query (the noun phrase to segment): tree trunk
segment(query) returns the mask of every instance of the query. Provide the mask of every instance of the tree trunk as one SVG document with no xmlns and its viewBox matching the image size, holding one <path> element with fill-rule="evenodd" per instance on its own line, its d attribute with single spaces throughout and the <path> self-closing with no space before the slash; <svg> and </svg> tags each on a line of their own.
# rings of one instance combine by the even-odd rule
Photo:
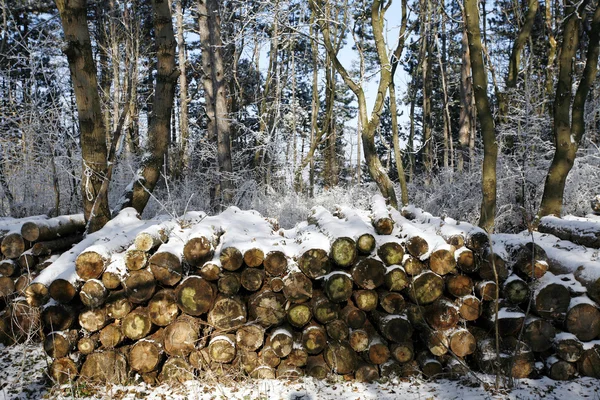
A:
<svg viewBox="0 0 600 400">
<path fill-rule="evenodd" d="M 496 210 L 496 177 L 497 149 L 495 126 L 487 92 L 487 76 L 483 59 L 478 4 L 477 0 L 464 0 L 465 20 L 467 30 L 474 88 L 475 100 L 484 146 L 484 154 L 482 178 L 482 200 L 480 216 L 478 225 L 490 233 L 493 229 Z"/>
<path fill-rule="evenodd" d="M 586 3 L 577 3 L 577 7 L 572 5 L 565 8 L 565 15 L 568 15 L 563 34 L 563 41 L 559 61 L 559 72 L 554 107 L 554 136 L 555 152 L 546 179 L 542 199 L 538 213 L 538 217 L 550 215 L 560 216 L 562 207 L 565 186 L 567 177 L 574 163 L 578 148 L 585 130 L 584 111 L 589 91 L 596 79 L 600 49 L 600 5 L 596 6 L 589 33 L 588 47 L 585 67 L 574 98 L 572 94 L 573 78 L 573 60 L 579 47 L 580 15 Z"/>
<path fill-rule="evenodd" d="M 462 36 L 462 58 L 461 69 L 460 98 L 459 131 L 458 135 L 459 149 L 459 155 L 457 168 L 460 173 L 465 169 L 465 164 L 470 171 L 470 165 L 471 161 L 469 149 L 470 137 L 474 126 L 472 105 L 473 107 L 473 93 L 471 69 L 470 56 L 466 26 L 464 26 Z"/>
<path fill-rule="evenodd" d="M 233 199 L 232 164 L 230 142 L 230 126 L 228 114 L 225 74 L 221 37 L 221 25 L 219 11 L 219 3 L 215 0 L 199 0 L 197 4 L 200 41 L 202 46 L 202 67 L 204 72 L 203 83 L 205 98 L 205 106 L 208 119 L 208 138 L 217 142 L 217 160 L 219 171 L 219 206 L 229 205 Z"/>
<path fill-rule="evenodd" d="M 160 177 L 170 141 L 170 126 L 175 87 L 179 72 L 175 64 L 175 57 L 176 43 L 174 35 L 169 1 L 163 0 L 153 0 L 152 5 L 154 17 L 153 21 L 155 33 L 155 46 L 157 50 L 157 68 L 156 81 L 152 111 L 149 118 L 147 152 L 137 173 L 132 184 L 126 189 L 125 198 L 121 200 L 119 207 L 124 208 L 130 206 L 134 207 L 141 215 Z"/>
<path fill-rule="evenodd" d="M 96 66 L 93 58 L 91 41 L 87 23 L 87 7 L 86 0 L 69 1 L 65 0 L 55 0 L 60 14 L 67 45 L 64 51 L 68 59 L 75 96 L 77 102 L 78 116 L 81 137 L 82 159 L 82 189 L 83 205 L 85 217 L 88 222 L 88 232 L 95 232 L 105 225 L 111 217 L 108 201 L 108 194 L 100 189 L 108 171 L 107 159 L 106 128 L 103 118 L 98 87 Z"/>
</svg>

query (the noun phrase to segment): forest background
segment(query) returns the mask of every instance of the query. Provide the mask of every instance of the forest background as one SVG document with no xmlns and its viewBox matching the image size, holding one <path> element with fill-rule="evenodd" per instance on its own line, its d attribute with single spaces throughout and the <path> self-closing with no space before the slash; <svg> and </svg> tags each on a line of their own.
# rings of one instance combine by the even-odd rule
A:
<svg viewBox="0 0 600 400">
<path fill-rule="evenodd" d="M 2 0 L 0 51 L 0 214 L 16 217 L 44 213 L 56 215 L 84 210 L 92 231 L 104 225 L 114 211 L 130 205 L 149 216 L 166 212 L 177 216 L 190 209 L 216 211 L 231 204 L 277 218 L 287 227 L 306 217 L 312 205 L 341 203 L 366 208 L 373 193 L 381 192 L 391 205 L 413 203 L 436 215 L 476 222 L 485 229 L 513 232 L 535 225 L 538 216 L 564 213 L 582 215 L 589 211 L 590 200 L 600 192 L 600 85 L 597 78 L 600 26 L 598 1 L 416 0 L 361 0 L 185 1 Z"/>
</svg>

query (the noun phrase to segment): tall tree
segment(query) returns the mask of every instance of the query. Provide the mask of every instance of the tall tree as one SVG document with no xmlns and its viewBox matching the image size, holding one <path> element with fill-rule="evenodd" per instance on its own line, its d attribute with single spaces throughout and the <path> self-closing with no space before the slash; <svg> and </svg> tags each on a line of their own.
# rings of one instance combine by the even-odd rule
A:
<svg viewBox="0 0 600 400">
<path fill-rule="evenodd" d="M 217 143 L 217 157 L 219 172 L 219 188 L 215 192 L 215 201 L 222 205 L 227 205 L 231 203 L 233 196 L 232 167 L 230 141 L 230 126 L 228 113 L 225 74 L 225 66 L 223 61 L 219 7 L 217 0 L 198 0 L 198 12 L 199 32 L 202 49 L 203 84 L 204 88 L 206 113 L 208 120 L 208 138 Z"/>
<path fill-rule="evenodd" d="M 479 221 L 478 225 L 490 233 L 493 229 L 496 210 L 496 168 L 498 147 L 497 145 L 494 119 L 488 97 L 487 88 L 488 82 L 483 57 L 483 52 L 479 19 L 478 0 L 464 0 L 464 6 L 465 22 L 467 30 L 476 108 L 482 134 L 484 149 L 484 154 L 482 176 L 482 201 Z"/>
<path fill-rule="evenodd" d="M 550 215 L 560 216 L 563 204 L 564 191 L 567 177 L 573 166 L 578 148 L 585 130 L 584 114 L 586 101 L 590 90 L 597 76 L 600 47 L 600 3 L 596 5 L 589 32 L 587 53 L 584 70 L 573 98 L 573 66 L 579 46 L 580 31 L 587 1 L 569 3 L 565 8 L 566 21 L 564 26 L 562 47 L 560 51 L 558 79 L 553 111 L 554 119 L 553 127 L 555 151 L 546 179 L 538 217 Z"/>
<path fill-rule="evenodd" d="M 92 47 L 87 22 L 87 7 L 86 0 L 56 0 L 63 27 L 66 44 L 64 51 L 67 57 L 77 105 L 83 168 L 82 187 L 83 206 L 89 232 L 97 231 L 110 220 L 110 213 L 107 192 L 100 190 L 107 173 L 107 155 L 106 132 L 98 89 L 97 72 L 92 52 Z"/>
<path fill-rule="evenodd" d="M 134 207 L 138 212 L 142 213 L 160 177 L 170 141 L 171 118 L 175 88 L 179 73 L 175 61 L 176 43 L 174 33 L 170 6 L 168 0 L 152 0 L 154 34 L 157 53 L 156 81 L 154 93 L 154 97 L 148 130 L 148 141 L 145 155 L 135 177 L 125 193 L 124 198 L 120 201 L 119 208 L 130 206 Z"/>
</svg>

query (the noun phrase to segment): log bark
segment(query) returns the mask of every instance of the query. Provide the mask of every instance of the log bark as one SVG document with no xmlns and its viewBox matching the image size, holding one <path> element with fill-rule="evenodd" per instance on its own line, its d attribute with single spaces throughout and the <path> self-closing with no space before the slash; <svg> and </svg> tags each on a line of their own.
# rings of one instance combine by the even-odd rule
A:
<svg viewBox="0 0 600 400">
<path fill-rule="evenodd" d="M 379 261 L 372 258 L 368 258 L 360 261 L 351 270 L 352 277 L 357 286 L 361 288 L 370 290 L 375 289 L 383 284 L 385 280 L 386 269 L 381 261 Z"/>
<path fill-rule="evenodd" d="M 212 338 L 211 339 L 208 345 L 208 352 L 212 361 L 223 364 L 231 363 L 234 359 L 236 355 L 235 336 L 230 334 L 225 335 L 217 335 Z"/>
<path fill-rule="evenodd" d="M 251 320 L 255 321 L 264 327 L 275 326 L 279 325 L 286 317 L 285 305 L 286 301 L 283 294 L 270 291 L 263 291 L 255 294 L 250 297 L 248 302 L 249 314 Z"/>
<path fill-rule="evenodd" d="M 353 282 L 346 272 L 335 272 L 327 276 L 323 283 L 324 292 L 329 300 L 335 303 L 338 303 L 346 301 L 352 296 Z"/>
<path fill-rule="evenodd" d="M 324 358 L 331 371 L 341 375 L 351 374 L 356 370 L 358 359 L 357 361 L 356 354 L 350 345 L 346 342 L 331 342 L 326 347 L 324 354 Z"/>
<path fill-rule="evenodd" d="M 175 290 L 175 294 L 178 306 L 186 314 L 194 316 L 198 316 L 207 313 L 212 307 L 217 292 L 209 282 L 200 277 L 194 276 L 190 276 L 177 286 Z"/>
<path fill-rule="evenodd" d="M 104 327 L 109 321 L 105 309 L 94 309 L 92 310 L 87 310 L 79 314 L 79 322 L 80 326 L 90 332 L 94 332 L 98 331 Z"/>
<path fill-rule="evenodd" d="M 242 267 L 243 261 L 243 256 L 241 252 L 237 248 L 231 247 L 227 247 L 223 249 L 222 248 L 220 256 L 220 261 L 222 268 L 228 271 L 235 271 Z"/>
<path fill-rule="evenodd" d="M 245 324 L 247 321 L 247 311 L 245 302 L 236 296 L 232 297 L 227 297 L 220 295 L 216 299 L 212 308 L 208 314 L 207 321 L 211 326 L 224 331 L 234 330 Z"/>
<path fill-rule="evenodd" d="M 312 311 L 309 305 L 304 303 L 302 304 L 294 304 L 288 309 L 287 314 L 287 321 L 293 326 L 297 328 L 302 328 L 310 322 L 312 318 Z"/>
<path fill-rule="evenodd" d="M 234 295 L 238 293 L 241 287 L 241 276 L 237 273 L 223 273 L 219 279 L 217 283 L 217 288 L 219 293 L 226 295 Z"/>
<path fill-rule="evenodd" d="M 77 311 L 72 307 L 59 304 L 55 304 L 44 308 L 41 312 L 41 317 L 42 327 L 45 332 L 64 331 L 73 328 L 77 321 Z"/>
<path fill-rule="evenodd" d="M 263 251 L 258 248 L 253 248 L 246 251 L 243 256 L 244 262 L 248 267 L 255 268 L 260 266 L 263 264 L 265 256 Z"/>
<path fill-rule="evenodd" d="M 147 302 L 153 296 L 156 286 L 155 276 L 147 269 L 137 271 L 131 271 L 129 275 L 123 283 L 127 297 L 132 303 L 139 304 Z"/>
<path fill-rule="evenodd" d="M 313 296 L 313 283 L 305 274 L 297 272 L 299 273 L 293 273 L 288 275 L 283 279 L 284 283 L 283 293 L 288 301 L 295 303 L 300 303 L 308 301 Z"/>
<path fill-rule="evenodd" d="M 78 292 L 78 288 L 70 282 L 66 280 L 62 279 L 55 279 L 50 285 L 48 289 L 49 296 L 56 301 L 62 304 L 67 304 L 71 302 Z"/>
<path fill-rule="evenodd" d="M 53 332 L 46 336 L 43 343 L 43 347 L 46 354 L 50 357 L 57 359 L 67 357 L 77 344 L 78 338 L 78 334 L 76 330 L 69 331 L 59 331 Z"/>
<path fill-rule="evenodd" d="M 565 322 L 566 327 L 569 332 L 577 336 L 578 339 L 582 341 L 588 341 L 596 339 L 600 334 L 600 310 L 586 298 L 589 302 L 574 303 L 570 306 L 566 315 Z M 574 301 L 578 299 L 574 297 Z"/>
<path fill-rule="evenodd" d="M 86 282 L 81 288 L 79 293 L 81 301 L 86 307 L 91 308 L 98 308 L 102 306 L 105 302 L 108 296 L 108 291 L 100 280 L 92 279 Z"/>
<path fill-rule="evenodd" d="M 377 250 L 377 254 L 380 258 L 387 266 L 394 265 L 401 265 L 403 260 L 404 254 L 404 249 L 399 243 L 395 242 L 388 242 L 381 245 Z"/>
<path fill-rule="evenodd" d="M 548 262 L 548 258 L 545 251 L 538 245 L 532 242 L 530 242 L 518 247 L 512 251 L 513 256 L 515 259 L 513 268 L 525 276 L 532 279 L 540 279 L 547 271 L 549 266 Z"/>
<path fill-rule="evenodd" d="M 187 315 L 182 315 L 174 322 L 167 326 L 164 330 L 164 351 L 171 356 L 186 356 L 193 351 L 199 339 L 200 323 L 197 319 Z"/>
<path fill-rule="evenodd" d="M 442 277 L 430 271 L 426 271 L 418 276 L 414 277 L 408 289 L 408 297 L 414 302 L 418 304 L 424 305 L 432 303 L 442 295 L 444 291 L 444 281 Z"/>
<path fill-rule="evenodd" d="M 148 312 L 147 308 L 139 307 L 130 312 L 128 315 L 123 318 L 121 327 L 124 336 L 132 340 L 138 340 L 144 338 L 149 335 L 153 327 L 152 321 Z"/>
<path fill-rule="evenodd" d="M 63 357 L 65 358 L 55 359 L 49 367 L 49 375 L 52 381 L 60 385 L 66 384 L 70 384 L 74 382 L 78 376 L 78 368 L 75 362 L 71 359 L 67 357 Z"/>
<path fill-rule="evenodd" d="M 80 379 L 90 382 L 103 384 L 110 383 L 122 385 L 126 383 L 128 375 L 127 366 L 127 361 L 125 355 L 116 350 L 107 350 L 93 353 L 87 356 L 80 373 Z"/>
<path fill-rule="evenodd" d="M 112 349 L 118 346 L 123 341 L 124 337 L 121 328 L 120 324 L 115 322 L 115 323 L 105 326 L 100 332 L 99 339 L 104 348 Z"/>
<path fill-rule="evenodd" d="M 375 250 L 376 244 L 375 237 L 370 234 L 367 233 L 360 235 L 356 243 L 358 252 L 362 255 L 369 255 Z"/>
<path fill-rule="evenodd" d="M 265 337 L 265 329 L 260 325 L 249 323 L 239 328 L 236 332 L 235 341 L 237 348 L 246 351 L 253 352 L 258 350 L 263 345 Z M 279 336 L 276 340 L 278 349 L 283 342 L 283 339 L 280 343 Z M 273 335 L 271 335 L 271 345 L 275 348 L 273 341 Z M 288 353 L 279 357 L 285 357 L 289 352 Z M 290 334 L 290 341 L 291 339 L 291 332 Z M 290 346 L 290 352 L 291 350 L 291 344 Z"/>
<path fill-rule="evenodd" d="M 556 335 L 556 330 L 552 324 L 544 319 L 532 318 L 525 321 L 525 327 L 523 331 L 523 341 L 530 347 L 532 351 L 540 353 L 551 349 Z"/>
<path fill-rule="evenodd" d="M 117 319 L 121 319 L 131 312 L 133 306 L 129 299 L 125 290 L 121 290 L 117 291 L 114 291 L 110 293 L 106 301 L 105 310 L 108 318 Z"/>
<path fill-rule="evenodd" d="M 284 275 L 286 273 L 288 264 L 287 258 L 283 252 L 279 251 L 270 251 L 266 256 L 264 262 L 263 261 L 264 268 L 268 275 L 275 277 Z"/>
<path fill-rule="evenodd" d="M 158 326 L 163 327 L 167 326 L 176 320 L 176 319 L 179 314 L 179 308 L 177 302 L 177 298 L 174 291 L 171 289 L 162 289 L 156 293 L 148 303 L 148 312 L 152 323 Z"/>
<path fill-rule="evenodd" d="M 576 227 L 567 220 L 564 221 L 556 217 L 542 217 L 538 228 L 538 232 L 551 234 L 561 239 L 569 241 L 584 246 L 597 249 L 600 248 L 600 224 L 592 222 L 585 224 L 580 224 Z"/>
<path fill-rule="evenodd" d="M 408 318 L 404 315 L 394 315 L 383 313 L 376 311 L 372 311 L 371 316 L 378 330 L 386 340 L 397 343 L 406 341 L 411 338 L 413 330 Z"/>
<path fill-rule="evenodd" d="M 66 237 L 74 234 L 78 232 L 82 232 L 85 228 L 86 222 L 83 214 L 76 214 L 74 215 L 62 216 L 45 220 L 31 221 L 25 222 L 21 228 L 21 234 L 25 240 L 32 242 L 42 242 L 56 239 L 62 237 Z"/>
<path fill-rule="evenodd" d="M 569 308 L 571 297 L 568 289 L 561 284 L 553 283 L 549 283 L 540 288 L 536 289 L 534 293 L 534 308 L 537 314 L 544 318 L 561 321 L 563 321 Z"/>
<path fill-rule="evenodd" d="M 128 361 L 129 365 L 132 370 L 142 374 L 149 373 L 153 371 L 157 371 L 160 364 L 164 357 L 164 353 L 162 347 L 162 339 L 163 331 L 158 331 L 155 334 L 145 339 L 134 343 L 128 353 Z"/>
<path fill-rule="evenodd" d="M 251 292 L 255 292 L 259 290 L 262 286 L 265 279 L 265 273 L 263 270 L 255 268 L 248 268 L 241 272 L 241 286 L 245 289 Z"/>
<path fill-rule="evenodd" d="M 297 262 L 300 269 L 306 276 L 312 279 L 316 279 L 324 275 L 326 275 L 331 271 L 331 267 L 328 255 L 326 251 L 321 249 L 311 249 L 303 253 L 299 258 Z"/>
</svg>

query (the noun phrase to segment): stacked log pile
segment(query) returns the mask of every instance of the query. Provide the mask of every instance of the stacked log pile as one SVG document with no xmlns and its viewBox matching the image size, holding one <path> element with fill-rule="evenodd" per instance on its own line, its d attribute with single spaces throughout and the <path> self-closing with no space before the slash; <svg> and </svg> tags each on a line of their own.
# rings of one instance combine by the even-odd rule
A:
<svg viewBox="0 0 600 400">
<path fill-rule="evenodd" d="M 123 383 L 135 377 L 150 383 L 182 381 L 199 376 L 249 376 L 255 378 L 294 378 L 304 375 L 323 379 L 332 373 L 367 382 L 392 374 L 403 376 L 458 377 L 475 370 L 520 378 L 547 375 L 554 379 L 570 379 L 578 374 L 600 377 L 599 343 L 594 341 L 600 334 L 600 309 L 573 275 L 555 275 L 548 271 L 548 261 L 543 249 L 534 243 L 498 246 L 481 230 L 467 224 L 433 219 L 416 209 L 405 209 L 402 214 L 386 207 L 382 198 L 376 195 L 371 213 L 341 206 L 332 212 L 317 206 L 306 222 L 289 231 L 253 212 L 230 208 L 215 217 L 193 212 L 178 219 L 139 220 L 131 209 L 123 211 L 101 231 L 88 236 L 43 271 L 25 292 L 28 303 L 40 307 L 44 334 L 43 347 L 52 360 L 49 373 L 59 384 L 78 379 L 99 382 Z"/>
<path fill-rule="evenodd" d="M 39 325 L 38 310 L 27 303 L 24 297 L 26 290 L 34 278 L 43 270 L 54 262 L 63 252 L 82 239 L 82 233 L 85 228 L 85 221 L 82 213 L 52 218 L 43 215 L 19 219 L 5 218 L 0 218 L 0 342 L 9 343 L 23 341 L 35 337 L 38 333 L 36 329 Z"/>
</svg>

